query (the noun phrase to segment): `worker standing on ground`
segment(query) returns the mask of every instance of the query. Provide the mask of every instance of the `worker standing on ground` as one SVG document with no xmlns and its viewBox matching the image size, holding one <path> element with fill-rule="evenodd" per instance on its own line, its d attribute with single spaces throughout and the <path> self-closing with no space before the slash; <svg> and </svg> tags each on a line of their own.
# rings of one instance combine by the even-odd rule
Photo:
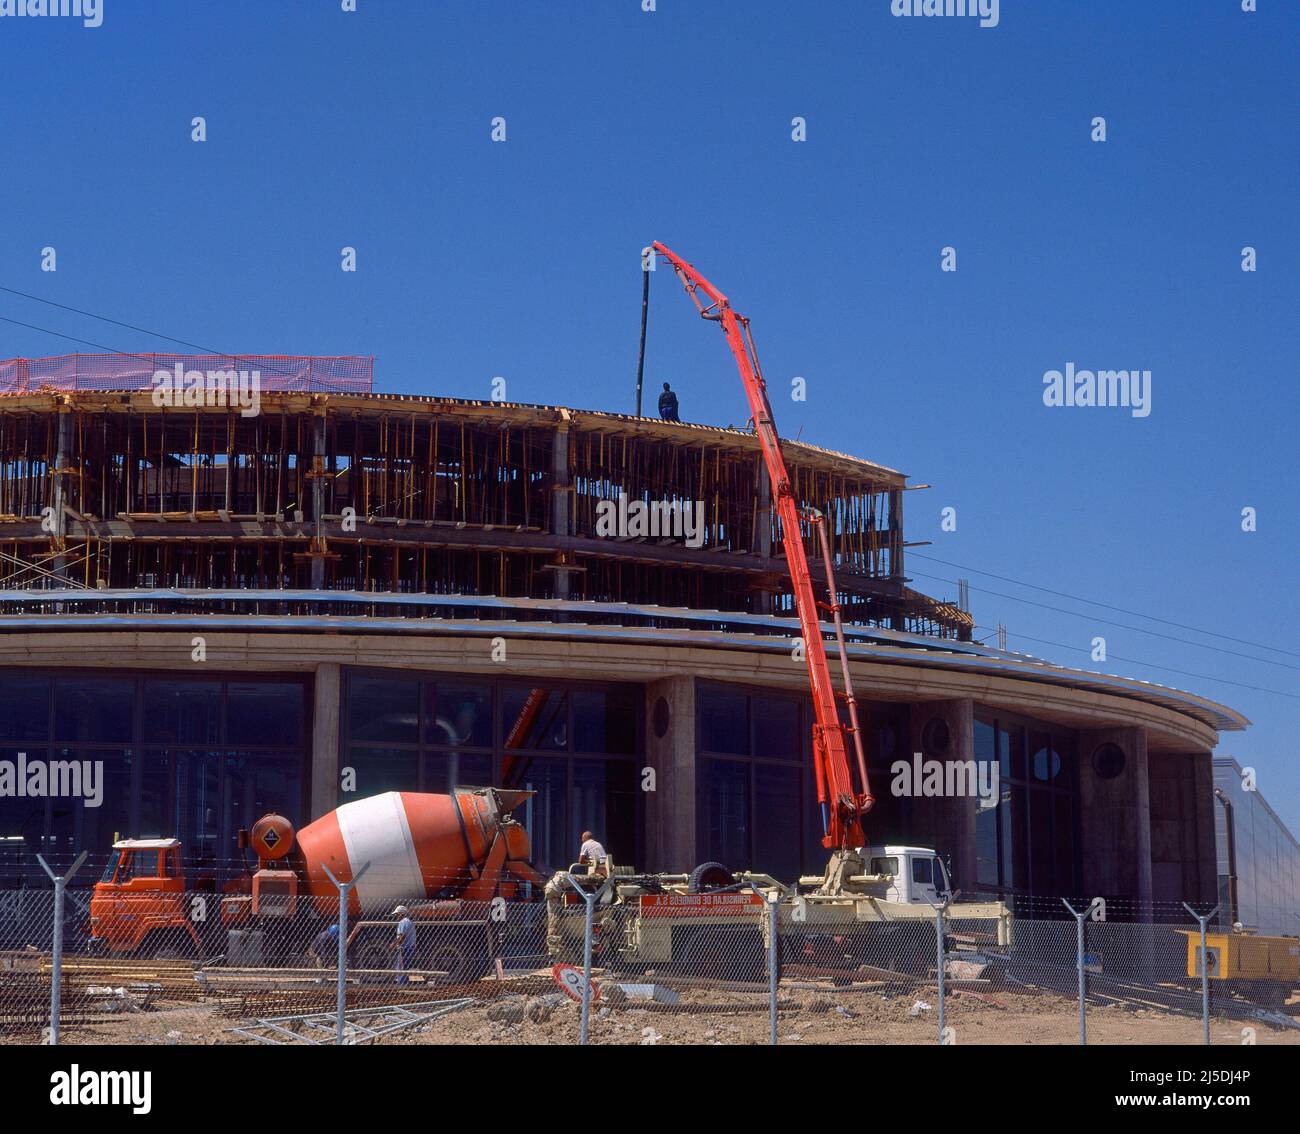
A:
<svg viewBox="0 0 1300 1134">
<path fill-rule="evenodd" d="M 603 872 L 606 864 L 607 854 L 602 844 L 596 840 L 592 832 L 584 830 L 579 853 L 579 863 L 584 864 L 598 872 Z"/>
<path fill-rule="evenodd" d="M 666 421 L 679 422 L 679 405 L 677 395 L 672 391 L 668 382 L 663 382 L 663 392 L 659 395 L 658 407 L 661 418 Z"/>
<path fill-rule="evenodd" d="M 332 952 L 336 957 L 339 928 L 337 923 L 333 923 L 316 935 L 307 950 L 307 954 L 317 967 L 324 968 L 326 964 L 327 950 Z"/>
<path fill-rule="evenodd" d="M 395 960 L 395 967 L 398 972 L 397 983 L 402 984 L 408 983 L 407 970 L 413 967 L 416 933 L 407 907 L 399 904 L 393 911 L 391 916 L 399 918 L 396 928 L 396 937 L 394 942 Z"/>
</svg>

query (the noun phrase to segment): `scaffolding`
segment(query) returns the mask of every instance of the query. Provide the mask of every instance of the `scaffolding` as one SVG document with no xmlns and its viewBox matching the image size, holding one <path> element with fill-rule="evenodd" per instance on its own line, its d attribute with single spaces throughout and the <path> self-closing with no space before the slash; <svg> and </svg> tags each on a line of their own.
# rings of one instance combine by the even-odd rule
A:
<svg viewBox="0 0 1300 1134">
<path fill-rule="evenodd" d="M 793 609 L 780 537 L 756 438 L 749 432 L 550 407 L 359 393 L 263 392 L 255 416 L 222 406 L 157 406 L 147 390 L 18 393 L 0 398 L 0 589 L 56 587 L 316 589 L 577 599 L 783 615 Z M 908 485 L 900 472 L 809 445 L 786 442 L 786 455 L 798 500 L 825 515 L 846 621 L 967 639 L 972 623 L 966 611 L 911 590 L 904 572 L 902 501 Z M 602 502 L 620 500 L 700 505 L 704 526 L 697 540 L 604 536 L 597 523 Z"/>
</svg>

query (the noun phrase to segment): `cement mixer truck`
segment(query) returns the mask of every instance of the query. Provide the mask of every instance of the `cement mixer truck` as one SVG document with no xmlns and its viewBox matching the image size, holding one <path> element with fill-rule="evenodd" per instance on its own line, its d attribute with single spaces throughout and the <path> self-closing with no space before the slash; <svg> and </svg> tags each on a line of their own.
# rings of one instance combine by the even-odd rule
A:
<svg viewBox="0 0 1300 1134">
<path fill-rule="evenodd" d="M 527 831 L 510 815 L 532 792 L 486 788 L 442 794 L 390 792 L 346 803 L 297 831 L 286 818 L 271 813 L 239 835 L 239 848 L 257 861 L 219 895 L 187 893 L 178 839 L 130 839 L 117 841 L 103 879 L 95 886 L 89 910 L 89 938 L 95 951 L 157 958 L 225 954 L 228 964 L 244 966 L 281 963 L 302 954 L 316 933 L 336 919 L 339 901 L 335 882 L 357 881 L 349 893 L 350 961 L 363 970 L 392 966 L 393 922 L 389 916 L 396 903 L 408 905 L 417 933 L 415 967 L 446 971 L 449 980 L 472 979 L 495 952 L 490 904 L 494 898 L 516 899 L 526 882 L 541 889 L 548 880 L 530 865 Z"/>
</svg>

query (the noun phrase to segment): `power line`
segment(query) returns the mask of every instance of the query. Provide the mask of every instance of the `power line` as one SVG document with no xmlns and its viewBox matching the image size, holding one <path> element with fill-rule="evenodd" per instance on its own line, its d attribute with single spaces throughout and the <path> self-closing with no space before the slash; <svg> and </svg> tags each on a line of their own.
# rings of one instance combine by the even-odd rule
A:
<svg viewBox="0 0 1300 1134">
<path fill-rule="evenodd" d="M 203 353 L 230 360 L 238 361 L 249 356 L 228 353 L 162 333 L 91 312 L 0 285 L 0 291 L 15 295 L 50 306 L 195 349 Z M 0 320 L 32 330 L 111 353 L 148 362 L 155 362 L 153 358 L 86 340 L 57 331 L 0 315 Z M 291 376 L 290 372 L 267 366 L 270 372 Z"/>
<path fill-rule="evenodd" d="M 1299 658 L 1299 653 L 1214 632 L 1105 603 L 1030 583 L 913 551 L 909 551 L 907 556 L 921 558 L 956 568 L 1072 600 L 1098 606 L 1125 614 L 1197 633 Z"/>
<path fill-rule="evenodd" d="M 970 590 L 1066 615 L 1088 620 L 1103 625 L 1112 626 L 1217 653 L 1241 658 L 1255 662 L 1300 671 L 1300 667 L 1271 659 L 1265 659 L 1220 647 L 1194 641 L 1098 617 L 1087 613 L 1073 611 L 1044 603 L 979 587 L 971 587 Z M 956 581 L 920 572 L 909 572 L 917 576 L 954 585 Z"/>
<path fill-rule="evenodd" d="M 1300 700 L 1300 695 L 1256 686 L 1220 677 L 1185 671 L 1171 667 L 1157 665 L 1146 661 L 1109 654 L 1108 659 L 1124 662 L 1207 681 L 1235 686 L 1257 692 Z M 1085 648 L 1036 638 L 1008 631 L 1009 636 L 1015 636 L 1024 640 L 1076 652 L 1089 652 Z M 987 630 L 994 629 L 985 625 L 979 625 L 978 628 Z"/>
</svg>

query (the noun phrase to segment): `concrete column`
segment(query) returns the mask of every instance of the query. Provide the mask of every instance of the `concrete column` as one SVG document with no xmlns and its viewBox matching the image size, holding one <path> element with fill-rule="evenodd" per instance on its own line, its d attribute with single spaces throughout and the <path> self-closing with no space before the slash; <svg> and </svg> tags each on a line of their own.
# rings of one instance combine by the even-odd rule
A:
<svg viewBox="0 0 1300 1134">
<path fill-rule="evenodd" d="M 1209 752 L 1196 753 L 1148 753 L 1153 897 L 1156 901 L 1178 903 L 1184 901 L 1207 910 L 1217 902 L 1218 878 L 1215 840 L 1212 762 Z"/>
<path fill-rule="evenodd" d="M 1150 780 L 1146 730 L 1140 727 L 1081 731 L 1078 738 L 1079 750 L 1081 828 L 1084 893 L 1090 897 L 1101 896 L 1143 905 L 1142 920 L 1149 919 L 1149 904 L 1153 896 Z M 1098 775 L 1093 755 L 1104 743 L 1115 743 L 1125 756 L 1123 771 L 1109 779 Z"/>
<path fill-rule="evenodd" d="M 975 820 L 978 800 L 975 794 L 914 797 L 903 808 L 903 815 L 910 815 L 908 839 L 914 844 L 930 846 L 945 859 L 952 875 L 953 886 L 970 892 L 975 889 L 977 876 Z M 974 762 L 973 702 L 970 698 L 913 704 L 910 715 L 910 747 L 896 759 L 910 759 L 914 753 L 921 752 L 924 760 Z M 946 749 L 927 750 L 923 740 L 928 722 L 938 720 L 947 725 L 948 741 Z M 876 787 L 877 793 L 890 790 L 890 783 Z M 975 785 L 972 779 L 969 784 L 973 793 Z"/>
<path fill-rule="evenodd" d="M 311 791 L 310 819 L 314 819 L 330 811 L 337 805 L 340 769 L 340 737 L 341 681 L 340 666 L 336 663 L 320 663 L 315 670 L 312 728 Z"/>
<path fill-rule="evenodd" d="M 646 871 L 680 871 L 690 869 L 696 859 L 696 700 L 694 678 L 674 676 L 648 683 L 646 687 L 646 754 L 648 767 L 654 770 L 656 791 L 646 793 L 645 817 Z"/>
</svg>

